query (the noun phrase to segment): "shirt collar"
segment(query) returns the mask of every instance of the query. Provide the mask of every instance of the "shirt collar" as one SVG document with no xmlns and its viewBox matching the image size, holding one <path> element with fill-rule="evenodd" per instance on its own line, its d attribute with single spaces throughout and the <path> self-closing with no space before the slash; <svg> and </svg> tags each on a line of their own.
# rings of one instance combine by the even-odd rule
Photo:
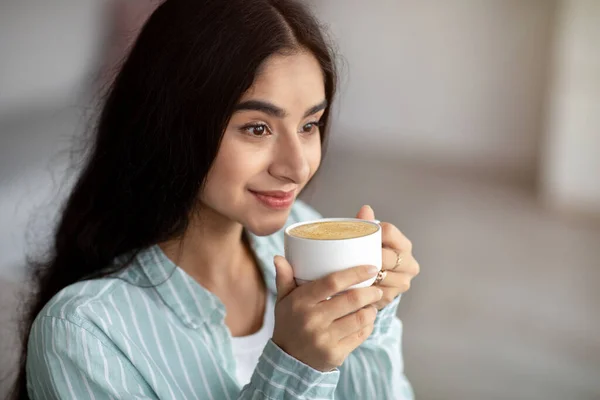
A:
<svg viewBox="0 0 600 400">
<path fill-rule="evenodd" d="M 226 314 L 225 307 L 219 298 L 199 283 L 169 259 L 158 245 L 154 245 L 136 254 L 136 259 L 143 273 L 165 303 L 183 323 L 191 328 L 196 329 L 205 323 L 222 323 Z M 263 276 L 267 288 L 270 293 L 277 295 L 275 271 L 272 261 L 276 252 L 270 238 L 279 234 L 279 232 L 269 237 L 261 237 L 248 233 L 249 242 Z"/>
<path fill-rule="evenodd" d="M 185 324 L 194 329 L 199 328 L 203 323 L 218 322 L 223 320 L 225 316 L 225 308 L 221 301 L 213 294 L 202 286 L 182 269 L 173 263 L 164 253 L 157 244 L 142 251 L 136 256 L 143 272 L 165 303 L 181 320 Z"/>
</svg>

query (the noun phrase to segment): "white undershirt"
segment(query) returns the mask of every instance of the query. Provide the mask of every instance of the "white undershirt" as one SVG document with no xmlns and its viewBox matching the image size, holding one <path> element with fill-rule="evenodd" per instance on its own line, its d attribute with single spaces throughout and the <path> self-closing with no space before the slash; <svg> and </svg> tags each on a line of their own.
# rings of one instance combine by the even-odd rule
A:
<svg viewBox="0 0 600 400">
<path fill-rule="evenodd" d="M 239 383 L 242 387 L 249 383 L 252 375 L 265 346 L 272 336 L 274 328 L 274 300 L 271 293 L 267 293 L 265 312 L 262 326 L 259 331 L 247 336 L 239 337 L 232 337 L 233 354 L 236 361 L 236 377 Z"/>
</svg>

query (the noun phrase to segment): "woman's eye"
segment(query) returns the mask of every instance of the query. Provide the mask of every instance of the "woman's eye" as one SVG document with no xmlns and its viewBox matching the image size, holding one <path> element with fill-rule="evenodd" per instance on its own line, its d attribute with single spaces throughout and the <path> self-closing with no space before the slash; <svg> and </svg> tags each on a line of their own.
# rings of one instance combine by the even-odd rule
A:
<svg viewBox="0 0 600 400">
<path fill-rule="evenodd" d="M 306 133 L 311 134 L 317 132 L 320 127 L 320 123 L 318 122 L 312 122 L 304 125 L 302 129 L 302 133 Z"/>
<path fill-rule="evenodd" d="M 243 130 L 251 136 L 260 137 L 264 136 L 270 133 L 270 131 L 267 125 L 263 124 L 256 124 L 254 125 L 250 125 L 243 128 Z"/>
</svg>

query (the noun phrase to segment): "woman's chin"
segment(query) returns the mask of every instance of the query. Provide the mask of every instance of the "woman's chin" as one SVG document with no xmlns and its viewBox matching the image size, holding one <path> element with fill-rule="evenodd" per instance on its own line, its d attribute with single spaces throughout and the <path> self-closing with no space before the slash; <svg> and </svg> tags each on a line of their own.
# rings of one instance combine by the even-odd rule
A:
<svg viewBox="0 0 600 400">
<path fill-rule="evenodd" d="M 245 225 L 245 229 L 251 233 L 257 236 L 268 236 L 273 234 L 281 230 L 285 225 L 286 219 L 280 221 L 267 222 L 265 221 L 258 221 L 255 223 L 250 223 Z"/>
</svg>

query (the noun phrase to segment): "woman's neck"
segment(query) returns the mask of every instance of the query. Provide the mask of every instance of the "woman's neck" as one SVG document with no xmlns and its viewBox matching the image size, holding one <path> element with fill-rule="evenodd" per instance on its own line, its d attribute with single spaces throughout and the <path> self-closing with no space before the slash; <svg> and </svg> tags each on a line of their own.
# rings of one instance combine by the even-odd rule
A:
<svg viewBox="0 0 600 400">
<path fill-rule="evenodd" d="M 227 219 L 213 211 L 207 210 L 197 214 L 191 223 L 183 238 L 159 244 L 163 251 L 170 259 L 208 290 L 220 298 L 226 309 L 226 317 L 225 322 L 233 336 L 244 336 L 255 332 L 261 327 L 266 303 L 266 286 L 251 249 L 243 239 L 243 225 Z"/>
<path fill-rule="evenodd" d="M 243 229 L 242 225 L 223 216 L 210 209 L 205 208 L 195 213 L 183 237 L 160 244 L 161 249 L 171 260 L 209 290 L 214 291 L 229 286 L 231 280 L 247 274 L 248 265 L 252 260 L 252 254 L 245 244 L 243 238 Z"/>
</svg>

